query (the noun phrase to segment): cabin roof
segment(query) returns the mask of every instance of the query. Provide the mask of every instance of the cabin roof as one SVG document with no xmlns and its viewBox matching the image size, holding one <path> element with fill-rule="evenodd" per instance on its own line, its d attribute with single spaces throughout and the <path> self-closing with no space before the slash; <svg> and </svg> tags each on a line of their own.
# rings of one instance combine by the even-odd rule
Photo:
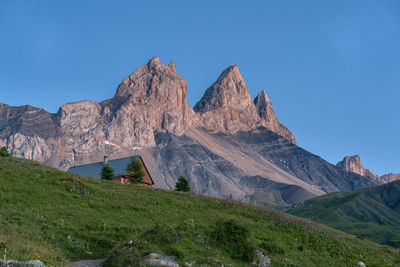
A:
<svg viewBox="0 0 400 267">
<path fill-rule="evenodd" d="M 99 162 L 89 164 L 81 165 L 69 168 L 68 171 L 69 172 L 80 175 L 94 178 L 99 179 L 101 178 L 101 172 L 103 165 L 103 161 Z M 116 178 L 127 175 L 126 174 L 126 169 L 128 164 L 130 163 L 131 157 L 128 157 L 124 158 L 116 159 L 112 160 L 108 160 L 108 164 L 114 171 L 114 176 L 111 178 Z M 140 155 L 137 155 L 133 156 L 136 160 L 142 157 L 138 156 Z"/>
</svg>

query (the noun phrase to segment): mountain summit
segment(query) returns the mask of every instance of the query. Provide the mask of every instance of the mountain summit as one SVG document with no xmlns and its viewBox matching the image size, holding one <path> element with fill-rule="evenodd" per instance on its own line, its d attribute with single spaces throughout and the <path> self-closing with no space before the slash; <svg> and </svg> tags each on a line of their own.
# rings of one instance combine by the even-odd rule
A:
<svg viewBox="0 0 400 267">
<path fill-rule="evenodd" d="M 158 57 L 153 57 L 147 64 L 140 67 L 121 82 L 115 95 L 111 100 L 105 101 L 102 104 L 106 112 L 110 116 L 107 116 L 105 129 L 106 135 L 111 141 L 125 146 L 129 146 L 134 143 L 144 146 L 149 145 L 154 145 L 154 132 L 166 132 L 177 135 L 182 135 L 191 123 L 191 114 L 194 112 L 187 102 L 187 83 L 176 71 L 175 63 L 170 63 L 170 66 L 163 65 Z"/>
<path fill-rule="evenodd" d="M 234 64 L 224 70 L 213 85 L 207 89 L 203 97 L 194 107 L 194 111 L 200 114 L 200 126 L 216 132 L 224 132 L 235 133 L 239 131 L 245 131 L 262 126 L 282 136 L 291 142 L 296 144 L 295 138 L 289 130 L 279 122 L 272 107 L 271 102 L 266 94 L 265 89 L 260 93 L 253 102 L 245 82 L 237 66 Z"/>
<path fill-rule="evenodd" d="M 245 82 L 236 65 L 232 65 L 224 70 L 212 86 L 208 88 L 200 101 L 195 105 L 194 110 L 195 112 L 200 113 L 200 122 L 202 127 L 218 132 L 225 132 L 234 133 L 243 130 L 255 129 L 260 124 L 260 120 L 253 102 Z"/>
<path fill-rule="evenodd" d="M 262 124 L 267 128 L 276 133 L 284 137 L 288 140 L 295 144 L 297 144 L 296 140 L 293 134 L 282 124 L 278 120 L 275 113 L 270 100 L 266 93 L 263 89 L 257 96 L 254 100 L 254 104 L 261 119 Z"/>
</svg>

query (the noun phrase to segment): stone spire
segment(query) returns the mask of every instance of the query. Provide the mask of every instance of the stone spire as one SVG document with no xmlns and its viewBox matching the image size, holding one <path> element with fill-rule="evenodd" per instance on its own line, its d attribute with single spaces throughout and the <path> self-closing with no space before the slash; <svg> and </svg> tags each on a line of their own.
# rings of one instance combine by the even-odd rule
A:
<svg viewBox="0 0 400 267">
<path fill-rule="evenodd" d="M 257 96 L 254 100 L 254 104 L 260 117 L 262 125 L 272 131 L 284 137 L 288 140 L 295 144 L 297 144 L 296 140 L 293 134 L 282 124 L 278 120 L 275 113 L 270 100 L 265 91 L 266 90 L 262 90 Z"/>
</svg>

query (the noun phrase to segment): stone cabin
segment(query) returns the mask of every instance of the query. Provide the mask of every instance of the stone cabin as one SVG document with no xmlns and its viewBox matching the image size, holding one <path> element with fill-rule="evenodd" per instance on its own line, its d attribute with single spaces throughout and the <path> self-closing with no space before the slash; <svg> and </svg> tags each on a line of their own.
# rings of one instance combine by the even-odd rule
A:
<svg viewBox="0 0 400 267">
<path fill-rule="evenodd" d="M 69 172 L 83 176 L 90 177 L 97 179 L 101 179 L 101 170 L 104 165 L 107 164 L 114 170 L 114 176 L 112 180 L 114 182 L 125 184 L 129 183 L 129 179 L 126 176 L 126 166 L 131 162 L 131 157 L 122 158 L 118 159 L 110 160 L 105 156 L 103 162 L 99 162 L 88 164 L 76 166 L 69 168 L 68 171 Z M 142 166 L 141 170 L 144 172 L 143 182 L 142 185 L 145 186 L 149 186 L 155 184 L 141 156 L 135 154 L 135 160 L 139 160 Z"/>
</svg>

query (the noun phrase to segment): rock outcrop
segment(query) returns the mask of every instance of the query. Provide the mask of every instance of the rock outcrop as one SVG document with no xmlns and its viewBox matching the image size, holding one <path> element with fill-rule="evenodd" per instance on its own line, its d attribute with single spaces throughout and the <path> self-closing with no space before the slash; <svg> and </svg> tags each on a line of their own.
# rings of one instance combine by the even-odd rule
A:
<svg viewBox="0 0 400 267">
<path fill-rule="evenodd" d="M 153 57 L 148 63 L 135 71 L 121 82 L 118 88 L 116 95 L 110 100 L 105 101 L 101 103 L 105 110 L 106 123 L 103 129 L 106 134 L 107 140 L 125 147 L 129 147 L 135 144 L 142 147 L 155 145 L 154 136 L 154 132 L 165 132 L 177 135 L 182 135 L 191 124 L 191 116 L 193 111 L 189 106 L 187 102 L 187 83 L 176 71 L 175 63 L 172 63 L 168 66 L 162 65 L 158 57 Z"/>
<path fill-rule="evenodd" d="M 367 177 L 374 179 L 378 178 L 378 176 L 374 174 L 371 170 L 367 169 L 364 168 L 361 162 L 360 156 L 359 155 L 355 155 L 353 156 L 345 156 L 343 160 L 340 162 L 338 162 L 336 166 L 343 169 L 343 170 L 359 174 L 359 175 Z"/>
<path fill-rule="evenodd" d="M 263 89 L 257 96 L 254 100 L 254 103 L 261 120 L 262 125 L 268 129 L 282 136 L 291 142 L 297 144 L 296 140 L 293 134 L 282 124 L 278 120 L 275 113 L 270 100 L 266 93 Z"/>
<path fill-rule="evenodd" d="M 398 174 L 391 173 L 387 174 L 380 176 L 380 179 L 381 183 L 388 183 L 398 180 L 400 180 L 400 173 Z"/>
<path fill-rule="evenodd" d="M 9 260 L 0 260 L 0 267 L 47 267 L 39 260 L 33 260 L 22 262 L 23 261 Z"/>
<path fill-rule="evenodd" d="M 194 107 L 194 111 L 200 114 L 200 121 L 199 126 L 215 132 L 220 132 L 235 133 L 241 130 L 247 130 L 254 129 L 260 125 L 260 119 L 245 82 L 242 77 L 236 65 L 232 65 L 225 70 L 224 70 L 217 80 L 212 86 L 207 89 L 203 97 Z"/>
<path fill-rule="evenodd" d="M 262 126 L 284 137 L 296 145 L 296 141 L 292 133 L 283 125 L 279 122 L 272 107 L 271 101 L 269 99 L 264 90 L 253 101 L 248 90 L 247 86 L 236 65 L 232 65 L 224 70 L 217 80 L 212 86 L 208 88 L 200 101 L 195 105 L 194 110 L 199 115 L 199 119 L 196 121 L 198 126 L 216 132 L 225 132 L 233 134 L 239 131 L 246 131 L 255 129 Z"/>
<path fill-rule="evenodd" d="M 353 156 L 345 156 L 343 160 L 339 162 L 338 162 L 336 166 L 346 171 L 352 172 L 368 178 L 374 181 L 378 184 L 382 184 L 394 181 L 400 179 L 400 174 L 394 174 L 392 173 L 379 176 L 375 174 L 369 169 L 365 169 L 363 166 L 359 155 L 355 155 Z"/>
<path fill-rule="evenodd" d="M 40 137 L 46 139 L 51 137 L 55 137 L 59 134 L 55 115 L 48 112 L 43 109 L 34 107 L 27 105 L 16 107 L 9 106 L 5 104 L 0 103 L 0 139 L 5 139 L 17 133 L 29 137 Z"/>
</svg>

